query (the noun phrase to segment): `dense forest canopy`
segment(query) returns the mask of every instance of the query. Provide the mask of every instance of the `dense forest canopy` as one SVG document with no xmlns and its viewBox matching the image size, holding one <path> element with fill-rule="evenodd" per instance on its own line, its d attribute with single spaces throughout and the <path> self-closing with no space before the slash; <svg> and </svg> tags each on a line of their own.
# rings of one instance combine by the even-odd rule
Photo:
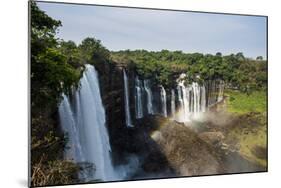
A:
<svg viewBox="0 0 281 188">
<path fill-rule="evenodd" d="M 243 53 L 240 53 L 223 56 L 219 51 L 216 55 L 196 53 L 185 53 L 181 51 L 173 51 L 163 50 L 159 52 L 151 52 L 144 50 L 136 50 L 134 51 L 126 50 L 124 51 L 112 52 L 111 55 L 112 59 L 116 61 L 127 62 L 136 67 L 137 72 L 144 77 L 155 77 L 158 82 L 166 86 L 171 86 L 176 84 L 170 82 L 176 79 L 172 79 L 182 73 L 186 73 L 187 77 L 187 81 L 200 81 L 216 79 L 221 79 L 229 83 L 229 86 L 247 92 L 259 89 L 266 89 L 267 77 L 267 62 L 260 60 L 254 60 L 244 57 Z"/>
</svg>

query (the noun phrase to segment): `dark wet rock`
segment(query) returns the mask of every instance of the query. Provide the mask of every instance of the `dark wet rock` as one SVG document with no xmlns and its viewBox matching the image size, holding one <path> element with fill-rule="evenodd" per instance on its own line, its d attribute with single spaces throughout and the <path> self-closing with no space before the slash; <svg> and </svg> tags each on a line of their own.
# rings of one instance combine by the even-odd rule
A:
<svg viewBox="0 0 281 188">
<path fill-rule="evenodd" d="M 211 174 L 216 174 L 221 173 L 221 168 L 218 155 L 217 156 L 213 147 L 204 141 L 194 132 L 191 129 L 180 123 L 175 122 L 171 122 L 167 125 L 162 127 L 159 132 L 153 133 L 158 135 L 156 140 L 167 158 L 172 168 L 175 169 L 178 174 L 184 176 L 202 175 Z M 155 138 L 155 135 L 151 136 Z"/>
</svg>

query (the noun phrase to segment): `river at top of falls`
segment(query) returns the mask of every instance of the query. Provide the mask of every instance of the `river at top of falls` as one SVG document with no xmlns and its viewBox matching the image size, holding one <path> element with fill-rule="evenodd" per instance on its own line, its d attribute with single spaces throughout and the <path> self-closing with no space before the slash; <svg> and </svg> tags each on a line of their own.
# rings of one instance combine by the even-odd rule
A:
<svg viewBox="0 0 281 188">
<path fill-rule="evenodd" d="M 85 181 L 99 180 L 108 181 L 119 179 L 119 178 L 113 167 L 111 157 L 111 148 L 107 128 L 105 122 L 105 112 L 100 94 L 99 82 L 97 73 L 94 67 L 90 65 L 86 65 L 86 69 L 80 81 L 80 89 L 74 92 L 73 97 L 74 97 L 75 105 L 71 105 L 69 97 L 63 94 L 63 99 L 59 107 L 59 112 L 60 120 L 63 131 L 67 133 L 69 149 L 66 149 L 65 154 L 65 158 L 78 163 L 81 162 L 85 162 L 93 164 L 95 168 L 94 173 L 83 174 L 81 178 L 85 178 Z"/>
</svg>

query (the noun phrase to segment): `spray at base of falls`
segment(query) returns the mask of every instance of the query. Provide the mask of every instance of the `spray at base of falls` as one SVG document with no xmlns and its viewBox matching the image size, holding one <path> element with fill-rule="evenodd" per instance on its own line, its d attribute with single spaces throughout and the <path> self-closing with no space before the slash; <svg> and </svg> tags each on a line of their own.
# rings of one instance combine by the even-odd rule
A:
<svg viewBox="0 0 281 188">
<path fill-rule="evenodd" d="M 61 126 L 63 130 L 67 135 L 68 139 L 67 148 L 65 151 L 65 159 L 72 160 L 77 163 L 86 162 L 94 165 L 95 169 L 92 173 L 79 173 L 79 178 L 86 182 L 95 180 L 100 181 L 104 181 L 123 180 L 128 174 L 128 170 L 125 168 L 133 168 L 129 164 L 122 167 L 114 168 L 111 157 L 111 148 L 107 128 L 105 122 L 105 112 L 100 94 L 98 76 L 94 67 L 90 65 L 86 65 L 86 69 L 80 81 L 80 89 L 79 89 L 73 93 L 73 100 L 63 94 L 63 99 L 59 107 L 59 113 Z M 74 101 L 74 105 L 71 105 L 70 101 Z"/>
</svg>

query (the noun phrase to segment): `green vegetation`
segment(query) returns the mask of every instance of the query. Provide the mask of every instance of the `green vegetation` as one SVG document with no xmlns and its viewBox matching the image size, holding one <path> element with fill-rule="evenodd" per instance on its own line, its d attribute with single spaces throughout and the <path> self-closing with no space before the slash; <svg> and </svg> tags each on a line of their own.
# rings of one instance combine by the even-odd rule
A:
<svg viewBox="0 0 281 188">
<path fill-rule="evenodd" d="M 266 91 L 255 91 L 250 94 L 243 93 L 239 91 L 231 90 L 227 90 L 225 93 L 226 96 L 228 96 L 227 107 L 228 111 L 231 112 L 235 113 L 242 114 L 250 112 L 259 112 L 264 113 L 266 112 L 267 104 L 267 100 Z"/>
<path fill-rule="evenodd" d="M 220 52 L 215 55 L 208 54 L 194 53 L 191 54 L 180 51 L 173 51 L 163 50 L 159 52 L 151 52 L 144 50 L 134 50 L 136 51 L 124 50 L 126 51 L 111 52 L 111 57 L 113 61 L 120 62 L 124 62 L 129 66 L 135 68 L 140 75 L 146 78 L 152 78 L 157 82 L 167 87 L 171 87 L 175 85 L 175 79 L 182 73 L 187 73 L 187 81 L 190 82 L 195 81 L 202 82 L 206 80 L 221 79 L 227 82 L 230 88 L 236 88 L 243 92 L 249 93 L 256 90 L 265 90 L 267 87 L 267 61 L 249 59 L 244 57 L 242 53 L 233 54 L 226 56 L 222 56 Z"/>
<path fill-rule="evenodd" d="M 267 115 L 266 117 L 267 100 L 266 91 L 255 91 L 249 94 L 243 93 L 241 91 L 227 90 L 225 94 L 228 96 L 227 103 L 227 110 L 230 112 L 235 114 L 237 121 L 234 122 L 233 125 L 228 127 L 228 131 L 227 138 L 228 142 L 236 142 L 238 149 L 239 153 L 245 158 L 255 164 L 257 164 L 265 168 L 267 164 Z"/>
<path fill-rule="evenodd" d="M 110 55 L 108 50 L 102 46 L 100 41 L 93 38 L 87 38 L 83 40 L 81 44 L 77 46 L 73 41 L 64 41 L 56 38 L 57 29 L 63 24 L 59 21 L 55 20 L 39 9 L 35 2 L 30 2 L 31 10 L 31 110 L 31 146 L 32 158 L 31 163 L 32 167 L 32 186 L 72 183 L 75 179 L 73 177 L 80 169 L 78 164 L 73 164 L 69 161 L 62 160 L 62 154 L 67 140 L 66 135 L 63 135 L 58 127 L 58 120 L 57 113 L 62 93 L 69 94 L 72 88 L 79 86 L 79 81 L 84 69 L 84 64 L 107 63 Z M 40 159 L 44 156 L 44 160 Z"/>
<path fill-rule="evenodd" d="M 267 167 L 267 125 L 265 112 L 263 113 L 251 113 L 253 112 L 237 116 L 235 121 L 233 122 L 231 126 L 228 126 L 226 138 L 227 138 L 226 143 L 234 143 L 237 145 L 238 151 L 243 157 L 255 164 L 257 164 L 263 167 Z"/>
<path fill-rule="evenodd" d="M 227 138 L 227 142 L 232 143 L 234 142 L 237 146 L 239 154 L 245 158 L 252 163 L 260 166 L 265 168 L 267 165 L 267 127 L 266 116 L 267 100 L 266 91 L 262 90 L 253 92 L 248 94 L 237 90 L 227 90 L 224 95 L 228 96 L 227 101 L 227 109 L 229 113 L 234 113 L 235 120 L 230 127 L 228 126 L 226 138 Z"/>
</svg>

